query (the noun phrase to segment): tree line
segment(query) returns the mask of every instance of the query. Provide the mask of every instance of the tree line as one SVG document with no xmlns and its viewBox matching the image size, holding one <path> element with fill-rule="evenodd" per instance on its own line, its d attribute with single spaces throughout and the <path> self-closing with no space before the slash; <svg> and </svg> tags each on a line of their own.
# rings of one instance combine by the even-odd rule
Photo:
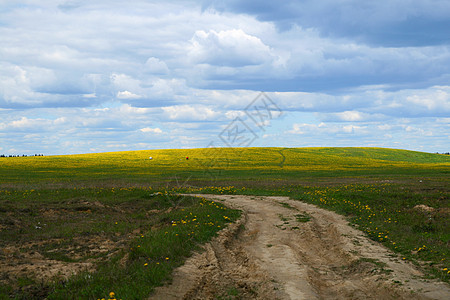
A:
<svg viewBox="0 0 450 300">
<path fill-rule="evenodd" d="M 26 155 L 25 154 L 21 155 L 9 155 L 1 154 L 0 157 L 25 157 L 32 156 L 30 157 L 35 156 L 45 156 L 42 154 Z"/>
</svg>

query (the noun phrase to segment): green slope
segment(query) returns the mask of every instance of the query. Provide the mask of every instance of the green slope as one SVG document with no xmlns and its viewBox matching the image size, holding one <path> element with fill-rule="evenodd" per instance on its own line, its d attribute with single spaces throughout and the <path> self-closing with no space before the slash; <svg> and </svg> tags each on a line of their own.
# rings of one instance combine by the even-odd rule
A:
<svg viewBox="0 0 450 300">
<path fill-rule="evenodd" d="M 326 148 L 236 148 L 148 150 L 60 156 L 0 158 L 0 184 L 23 182 L 48 181 L 74 181 L 119 180 L 129 183 L 166 182 L 167 178 L 175 176 L 188 177 L 192 180 L 210 180 L 213 176 L 215 180 L 230 180 L 285 179 L 314 177 L 402 175 L 421 174 L 429 176 L 444 176 L 450 172 L 450 156 L 413 151 L 379 148 L 343 148 L 330 147 Z"/>
</svg>

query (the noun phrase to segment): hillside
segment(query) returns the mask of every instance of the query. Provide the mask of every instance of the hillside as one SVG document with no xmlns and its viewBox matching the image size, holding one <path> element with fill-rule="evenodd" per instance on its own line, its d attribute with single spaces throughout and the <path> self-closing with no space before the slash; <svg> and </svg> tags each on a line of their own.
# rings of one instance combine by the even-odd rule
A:
<svg viewBox="0 0 450 300">
<path fill-rule="evenodd" d="M 127 184 L 143 184 L 153 181 L 153 185 L 165 183 L 169 177 L 189 178 L 193 181 L 221 180 L 242 182 L 256 178 L 267 179 L 275 177 L 279 180 L 290 180 L 290 179 L 343 176 L 408 176 L 412 174 L 428 176 L 444 176 L 450 172 L 450 156 L 405 150 L 378 148 L 332 148 L 221 148 L 149 150 L 56 156 L 30 157 L 0 158 L 0 183 L 36 182 L 50 179 L 60 182 L 72 182 L 118 180 Z"/>
</svg>

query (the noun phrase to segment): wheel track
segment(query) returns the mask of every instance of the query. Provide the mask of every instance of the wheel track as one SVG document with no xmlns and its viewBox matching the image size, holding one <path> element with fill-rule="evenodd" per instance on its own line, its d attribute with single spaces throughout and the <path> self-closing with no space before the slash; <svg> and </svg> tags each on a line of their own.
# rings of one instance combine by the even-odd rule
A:
<svg viewBox="0 0 450 300">
<path fill-rule="evenodd" d="M 447 284 L 439 282 L 427 282 L 417 277 L 422 274 L 413 266 L 397 258 L 389 250 L 370 240 L 361 232 L 349 226 L 343 217 L 309 204 L 291 200 L 285 197 L 264 197 L 213 195 L 198 195 L 222 201 L 229 206 L 244 210 L 241 219 L 225 228 L 211 243 L 204 246 L 205 251 L 195 255 L 187 261 L 185 265 L 175 271 L 172 285 L 158 288 L 151 299 L 215 299 L 219 297 L 234 299 L 232 295 L 237 294 L 236 299 L 450 299 L 450 289 Z M 298 213 L 311 215 L 310 221 L 304 223 L 295 221 Z M 280 202 L 291 207 L 282 206 Z"/>
</svg>

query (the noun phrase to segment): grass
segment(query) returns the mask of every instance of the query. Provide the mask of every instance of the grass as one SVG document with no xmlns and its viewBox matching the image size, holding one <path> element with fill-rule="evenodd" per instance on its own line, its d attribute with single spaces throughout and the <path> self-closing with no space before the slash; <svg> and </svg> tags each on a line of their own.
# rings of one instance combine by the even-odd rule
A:
<svg viewBox="0 0 450 300">
<path fill-rule="evenodd" d="M 408 174 L 435 176 L 444 176 L 449 174 L 449 156 L 411 151 L 379 148 L 213 148 L 201 149 L 171 150 L 155 150 L 57 156 L 0 158 L 1 167 L 0 171 L 1 185 L 31 185 L 35 187 L 41 185 L 65 186 L 70 185 L 76 187 L 106 184 L 118 186 L 141 185 L 148 186 L 149 181 L 153 187 L 158 186 L 190 185 L 205 186 L 209 183 L 215 185 L 228 186 L 225 182 L 251 183 L 255 181 L 291 180 L 319 178 L 358 176 L 377 176 L 385 174 L 401 176 Z M 151 155 L 154 160 L 148 160 Z M 187 155 L 190 160 L 184 160 Z"/>
<path fill-rule="evenodd" d="M 301 214 L 297 214 L 295 215 L 297 223 L 298 222 L 305 223 L 310 221 L 311 220 L 311 216 L 309 214 L 305 213 Z"/>
<path fill-rule="evenodd" d="M 448 272 L 445 272 L 450 254 L 449 247 L 450 239 L 448 191 L 448 186 L 435 186 L 431 189 L 429 185 L 385 184 L 356 184 L 333 187 L 303 187 L 303 193 L 296 196 L 297 199 L 312 203 L 338 212 L 349 217 L 350 221 L 367 234 L 370 238 L 383 244 L 410 260 L 423 265 L 430 272 L 441 279 L 447 281 L 449 280 Z M 419 205 L 428 207 L 429 211 L 422 210 Z"/>
<path fill-rule="evenodd" d="M 172 194 L 178 192 L 261 195 L 282 195 L 317 205 L 345 215 L 353 225 L 365 232 L 372 239 L 383 244 L 425 270 L 429 276 L 449 282 L 450 276 L 449 180 L 450 156 L 411 151 L 377 148 L 253 148 L 241 149 L 217 148 L 213 149 L 159 150 L 42 157 L 0 158 L 0 246 L 4 251 L 0 253 L 0 263 L 17 264 L 18 271 L 9 281 L 6 271 L 0 271 L 0 299 L 37 299 L 47 297 L 51 299 L 87 299 L 108 298 L 109 292 L 114 291 L 117 299 L 141 298 L 150 293 L 153 287 L 169 279 L 171 270 L 182 263 L 187 256 L 215 234 L 221 228 L 238 217 L 238 212 L 225 209 L 219 204 L 192 197 L 178 197 Z M 39 255 L 45 260 L 59 263 L 46 269 L 59 269 L 61 273 L 47 274 L 44 281 L 32 276 L 33 272 L 20 272 L 23 261 Z M 311 216 L 297 213 L 296 222 L 308 222 Z M 78 271 L 75 277 L 68 276 L 67 270 Z M 85 272 L 80 266 L 87 266 Z"/>
<path fill-rule="evenodd" d="M 228 209 L 221 204 L 194 197 L 185 197 L 155 192 L 149 189 L 69 189 L 64 190 L 20 191 L 0 192 L 1 211 L 0 216 L 1 224 L 7 224 L 7 229 L 0 232 L 1 248 L 16 249 L 17 259 L 6 258 L 12 263 L 21 264 L 30 256 L 20 257 L 21 253 L 41 253 L 50 267 L 55 261 L 62 262 L 66 267 L 72 263 L 88 263 L 96 261 L 92 269 L 80 272 L 75 276 L 66 279 L 56 273 L 54 277 L 48 277 L 44 286 L 36 279 L 25 277 L 18 277 L 14 280 L 3 280 L 0 298 L 31 299 L 91 299 L 106 298 L 109 291 L 114 291 L 117 297 L 128 299 L 143 299 L 157 286 L 168 280 L 173 269 L 181 264 L 201 244 L 207 241 L 229 222 L 234 221 L 240 215 L 238 211 Z M 57 268 L 61 264 L 57 264 L 52 268 Z"/>
<path fill-rule="evenodd" d="M 285 202 L 279 202 L 281 206 L 283 206 L 285 208 L 293 210 L 298 210 L 294 207 L 293 207 L 289 204 Z"/>
<path fill-rule="evenodd" d="M 74 277 L 63 285 L 57 285 L 54 291 L 49 295 L 49 299 L 77 298 L 84 299 L 99 297 L 102 291 L 114 290 L 118 298 L 131 299 L 142 299 L 149 295 L 155 286 L 160 285 L 169 278 L 172 270 L 181 265 L 192 252 L 199 249 L 198 245 L 207 241 L 229 222 L 234 221 L 239 215 L 238 211 L 230 210 L 220 204 L 202 199 L 193 205 L 161 216 L 157 228 L 152 229 L 145 232 L 131 242 L 129 249 L 125 249 L 115 257 L 107 264 L 102 264 L 95 273 L 84 274 L 82 273 Z M 123 261 L 124 256 L 128 259 Z"/>
<path fill-rule="evenodd" d="M 343 271 L 350 274 L 354 273 L 354 271 L 363 268 L 369 268 L 370 272 L 372 273 L 376 272 L 377 273 L 381 273 L 388 274 L 394 271 L 392 270 L 387 268 L 387 264 L 384 263 L 376 259 L 368 258 L 361 258 L 353 262 L 348 266 L 342 267 Z"/>
</svg>

